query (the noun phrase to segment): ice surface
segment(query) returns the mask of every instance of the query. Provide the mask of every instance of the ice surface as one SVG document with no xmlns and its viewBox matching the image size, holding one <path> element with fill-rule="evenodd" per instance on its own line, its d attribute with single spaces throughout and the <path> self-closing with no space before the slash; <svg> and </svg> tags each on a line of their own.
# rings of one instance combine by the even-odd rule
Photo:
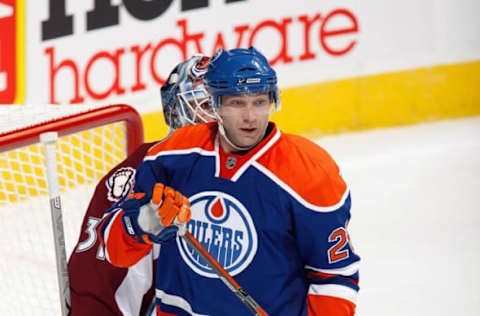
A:
<svg viewBox="0 0 480 316">
<path fill-rule="evenodd" d="M 360 277 L 360 290 L 357 316 L 386 315 L 392 316 L 417 315 L 458 315 L 469 316 L 480 315 L 480 206 L 478 201 L 480 190 L 480 117 L 470 118 L 353 134 L 347 134 L 319 139 L 318 143 L 328 150 L 337 161 L 352 191 L 352 219 L 350 223 L 350 234 L 356 250 L 362 258 Z"/>
</svg>

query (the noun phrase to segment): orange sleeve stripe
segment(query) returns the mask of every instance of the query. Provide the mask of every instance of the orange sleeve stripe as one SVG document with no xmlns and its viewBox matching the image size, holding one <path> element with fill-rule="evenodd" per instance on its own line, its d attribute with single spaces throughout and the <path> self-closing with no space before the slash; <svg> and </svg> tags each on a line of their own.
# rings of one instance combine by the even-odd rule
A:
<svg viewBox="0 0 480 316">
<path fill-rule="evenodd" d="M 135 264 L 146 255 L 152 250 L 152 244 L 142 244 L 138 242 L 137 238 L 128 235 L 125 231 L 121 219 L 124 211 L 119 211 L 107 228 L 108 232 L 105 237 L 106 247 L 106 251 L 109 261 L 115 266 L 127 268 Z"/>
<path fill-rule="evenodd" d="M 337 276 L 336 274 L 331 274 L 322 272 L 312 271 L 308 271 L 307 274 L 307 278 L 315 278 L 324 279 Z"/>
<path fill-rule="evenodd" d="M 201 143 L 203 149 L 209 151 L 214 151 L 214 141 L 217 126 L 215 122 L 208 123 L 186 126 L 177 130 L 167 139 L 155 145 L 147 152 L 147 156 L 154 156 L 160 152 L 166 150 L 177 150 L 188 149 L 199 146 Z"/>
<path fill-rule="evenodd" d="M 259 163 L 266 168 L 294 191 L 302 198 L 306 201 L 316 206 L 322 207 L 326 207 L 334 205 L 340 202 L 346 193 L 347 187 L 340 175 L 338 166 L 326 151 L 303 137 L 283 134 L 281 139 L 277 143 L 269 152 L 258 159 Z M 292 170 L 298 170 L 293 173 Z"/>
<path fill-rule="evenodd" d="M 313 279 L 316 278 L 321 280 L 329 278 L 339 276 L 336 274 L 330 274 L 321 272 L 313 271 L 308 271 L 307 274 L 307 278 Z M 359 284 L 359 280 L 352 277 L 348 277 L 342 276 L 345 278 L 346 278 L 352 282 L 357 285 Z"/>
<path fill-rule="evenodd" d="M 355 313 L 355 304 L 347 300 L 340 298 L 328 296 L 318 295 L 307 295 L 307 316 L 353 316 Z"/>
</svg>

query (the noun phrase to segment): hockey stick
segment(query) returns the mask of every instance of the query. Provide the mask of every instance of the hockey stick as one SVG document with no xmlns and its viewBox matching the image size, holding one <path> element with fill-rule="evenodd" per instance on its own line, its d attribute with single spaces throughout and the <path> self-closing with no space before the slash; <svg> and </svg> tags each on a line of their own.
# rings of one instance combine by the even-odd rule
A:
<svg viewBox="0 0 480 316">
<path fill-rule="evenodd" d="M 62 216 L 62 212 L 57 170 L 57 164 L 55 148 L 55 142 L 59 135 L 55 132 L 47 132 L 40 135 L 40 141 L 45 145 L 45 152 L 48 188 L 50 201 L 51 214 L 53 234 L 56 258 L 57 278 L 58 282 L 61 308 L 62 315 L 64 316 L 68 315 L 68 311 L 70 304 L 70 296 L 69 283 L 65 245 L 65 241 Z"/>
<path fill-rule="evenodd" d="M 189 231 L 185 231 L 185 233 L 180 235 L 200 256 L 204 260 L 210 265 L 212 269 L 219 277 L 224 283 L 246 306 L 254 315 L 263 316 L 269 316 L 258 303 L 248 294 L 246 290 L 241 287 L 218 262 L 203 246 Z"/>
</svg>

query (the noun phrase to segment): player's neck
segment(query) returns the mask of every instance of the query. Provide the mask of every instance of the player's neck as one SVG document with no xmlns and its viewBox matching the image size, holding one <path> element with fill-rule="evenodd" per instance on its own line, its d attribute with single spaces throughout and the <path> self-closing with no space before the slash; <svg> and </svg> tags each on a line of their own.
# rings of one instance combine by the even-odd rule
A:
<svg viewBox="0 0 480 316">
<path fill-rule="evenodd" d="M 221 134 L 220 135 L 219 139 L 220 145 L 224 153 L 229 154 L 244 155 L 248 153 L 255 148 L 272 132 L 274 125 L 269 123 L 266 129 L 263 137 L 256 143 L 250 147 L 245 149 L 238 147 L 234 144 L 230 140 L 225 137 L 229 137 L 228 136 Z"/>
<path fill-rule="evenodd" d="M 222 135 L 221 134 L 219 139 L 220 141 L 220 145 L 223 151 L 228 154 L 228 153 L 232 154 L 243 155 L 247 153 L 254 148 L 257 144 L 247 149 L 242 149 L 234 147 L 234 145 Z"/>
</svg>

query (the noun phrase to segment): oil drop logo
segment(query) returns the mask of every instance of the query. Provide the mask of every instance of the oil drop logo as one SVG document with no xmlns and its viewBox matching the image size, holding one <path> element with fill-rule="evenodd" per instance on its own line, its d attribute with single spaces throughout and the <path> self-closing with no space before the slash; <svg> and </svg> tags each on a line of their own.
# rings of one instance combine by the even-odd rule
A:
<svg viewBox="0 0 480 316">
<path fill-rule="evenodd" d="M 196 194 L 189 199 L 191 204 L 192 218 L 187 224 L 187 228 L 217 261 L 233 276 L 241 272 L 252 262 L 257 250 L 257 233 L 250 214 L 242 203 L 235 198 L 225 193 L 216 191 L 210 191 Z M 182 257 L 189 267 L 202 276 L 214 278 L 216 275 L 205 261 L 191 248 L 187 244 L 183 239 L 177 237 L 177 245 L 180 251 Z"/>
</svg>

